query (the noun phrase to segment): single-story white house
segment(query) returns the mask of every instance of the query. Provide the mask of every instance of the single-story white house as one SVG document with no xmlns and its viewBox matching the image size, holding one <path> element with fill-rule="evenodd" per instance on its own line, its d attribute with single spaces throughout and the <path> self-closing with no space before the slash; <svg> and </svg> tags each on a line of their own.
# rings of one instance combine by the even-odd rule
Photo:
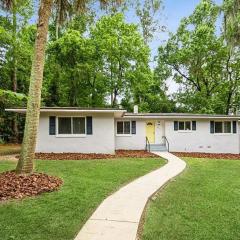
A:
<svg viewBox="0 0 240 240">
<path fill-rule="evenodd" d="M 118 109 L 99 109 L 77 108 L 43 107 L 40 111 L 40 119 L 36 151 L 46 153 L 60 153 L 64 152 L 71 153 L 91 153 L 114 154 L 116 150 L 122 149 L 131 150 L 145 150 L 158 151 L 185 152 L 224 153 L 240 154 L 240 143 L 239 124 L 240 116 L 232 115 L 217 115 L 197 114 L 175 113 L 138 113 L 137 107 L 135 107 L 134 113 L 129 113 L 124 110 Z M 19 113 L 25 113 L 26 109 L 15 108 L 6 110 Z"/>
</svg>

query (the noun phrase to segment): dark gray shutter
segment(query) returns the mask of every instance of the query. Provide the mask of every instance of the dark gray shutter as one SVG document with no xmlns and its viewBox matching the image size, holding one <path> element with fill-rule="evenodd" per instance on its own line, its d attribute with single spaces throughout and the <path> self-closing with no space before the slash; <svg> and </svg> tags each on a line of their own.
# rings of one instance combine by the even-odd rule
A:
<svg viewBox="0 0 240 240">
<path fill-rule="evenodd" d="M 210 121 L 210 133 L 213 134 L 214 134 L 215 130 L 214 132 L 214 121 Z"/>
<path fill-rule="evenodd" d="M 174 131 L 178 131 L 178 121 L 174 121 Z"/>
<path fill-rule="evenodd" d="M 237 122 L 235 121 L 232 122 L 233 129 L 233 133 L 236 134 L 237 132 Z"/>
<path fill-rule="evenodd" d="M 93 133 L 93 129 L 92 118 L 93 117 L 89 116 L 86 118 L 87 122 L 87 135 L 92 135 Z"/>
<path fill-rule="evenodd" d="M 196 121 L 192 121 L 192 130 L 195 131 L 196 131 Z"/>
<path fill-rule="evenodd" d="M 56 133 L 56 117 L 54 116 L 50 116 L 49 119 L 49 135 L 55 135 Z"/>
<path fill-rule="evenodd" d="M 132 121 L 132 134 L 136 134 L 136 121 Z"/>
</svg>

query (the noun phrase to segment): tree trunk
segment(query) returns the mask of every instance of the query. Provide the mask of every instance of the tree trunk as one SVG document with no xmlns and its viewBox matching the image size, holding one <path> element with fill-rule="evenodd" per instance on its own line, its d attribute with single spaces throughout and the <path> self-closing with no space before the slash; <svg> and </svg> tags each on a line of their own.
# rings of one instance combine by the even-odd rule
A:
<svg viewBox="0 0 240 240">
<path fill-rule="evenodd" d="M 17 26 L 16 5 L 16 1 L 13 1 L 12 6 L 12 45 L 12 77 L 13 91 L 16 92 L 17 92 L 17 58 L 16 48 L 17 34 Z"/>
<path fill-rule="evenodd" d="M 41 92 L 43 76 L 44 65 L 45 55 L 45 47 L 47 39 L 49 18 L 51 13 L 51 9 L 53 4 L 53 0 L 41 0 L 39 11 L 39 18 L 37 28 L 37 34 L 36 36 L 34 53 L 32 65 L 29 91 L 27 108 L 24 135 L 20 158 L 17 165 L 16 172 L 20 174 L 27 174 L 31 173 L 34 169 L 34 162 L 36 142 L 39 122 L 40 109 L 41 99 Z"/>
<path fill-rule="evenodd" d="M 12 12 L 12 38 L 13 42 L 12 49 L 12 76 L 13 92 L 17 92 L 17 52 L 16 54 L 17 45 L 16 47 L 17 41 L 17 26 L 16 1 L 13 1 Z M 18 115 L 14 114 L 13 121 L 13 140 L 16 144 L 18 141 L 19 134 L 18 127 L 18 121 L 17 116 Z"/>
<path fill-rule="evenodd" d="M 227 116 L 230 112 L 231 104 L 232 95 L 232 92 L 230 92 L 229 91 L 226 105 L 225 113 Z"/>
<path fill-rule="evenodd" d="M 60 9 L 60 5 L 59 7 L 60 3 L 60 1 L 58 1 L 58 6 L 57 11 L 56 15 L 57 13 L 56 20 L 56 27 L 55 25 L 56 29 L 56 39 L 57 41 L 59 37 L 59 33 L 60 21 L 60 11 L 59 13 Z"/>
<path fill-rule="evenodd" d="M 115 89 L 113 94 L 113 98 L 112 107 L 116 107 L 117 101 L 118 92 L 117 89 Z"/>
</svg>

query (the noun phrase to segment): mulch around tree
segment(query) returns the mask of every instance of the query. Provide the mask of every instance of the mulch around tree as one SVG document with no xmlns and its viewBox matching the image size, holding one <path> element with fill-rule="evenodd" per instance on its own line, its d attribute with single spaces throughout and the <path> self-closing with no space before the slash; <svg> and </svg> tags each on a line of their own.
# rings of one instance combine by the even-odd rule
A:
<svg viewBox="0 0 240 240">
<path fill-rule="evenodd" d="M 30 175 L 19 175 L 14 172 L 16 171 L 9 171 L 1 173 L 0 174 L 0 202 L 12 199 L 21 199 L 27 197 L 35 196 L 44 193 L 48 192 L 52 192 L 58 190 L 63 183 L 63 182 L 60 178 L 47 175 L 48 174 L 40 173 L 34 173 Z"/>
<path fill-rule="evenodd" d="M 240 154 L 224 154 L 208 153 L 200 153 L 194 152 L 196 153 L 184 152 L 173 152 L 173 154 L 179 157 L 184 157 L 201 158 L 218 159 L 223 159 L 236 160 L 240 160 Z"/>
<path fill-rule="evenodd" d="M 117 150 L 115 155 L 107 154 L 92 154 L 72 153 L 36 153 L 35 156 L 36 159 L 47 160 L 79 160 L 98 159 L 105 159 L 124 158 L 153 158 L 160 157 L 156 155 L 143 150 L 137 151 L 139 150 Z"/>
</svg>

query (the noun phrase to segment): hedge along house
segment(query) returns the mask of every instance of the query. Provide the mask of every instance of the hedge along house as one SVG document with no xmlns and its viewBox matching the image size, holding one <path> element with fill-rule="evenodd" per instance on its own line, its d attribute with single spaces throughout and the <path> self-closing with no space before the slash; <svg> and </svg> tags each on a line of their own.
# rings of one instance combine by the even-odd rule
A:
<svg viewBox="0 0 240 240">
<path fill-rule="evenodd" d="M 168 151 L 175 152 L 194 152 L 217 153 L 227 153 L 240 154 L 240 148 L 239 121 L 240 116 L 232 115 L 215 115 L 193 114 L 169 113 L 138 113 L 136 107 L 134 113 L 128 113 L 124 110 L 116 109 L 98 109 L 76 108 L 58 108 L 41 108 L 36 151 L 48 153 L 52 152 L 57 153 L 67 152 L 68 153 L 93 153 L 114 154 L 117 149 L 133 150 Z M 27 109 L 19 109 L 8 109 L 6 110 L 19 113 L 25 113 Z"/>
</svg>

